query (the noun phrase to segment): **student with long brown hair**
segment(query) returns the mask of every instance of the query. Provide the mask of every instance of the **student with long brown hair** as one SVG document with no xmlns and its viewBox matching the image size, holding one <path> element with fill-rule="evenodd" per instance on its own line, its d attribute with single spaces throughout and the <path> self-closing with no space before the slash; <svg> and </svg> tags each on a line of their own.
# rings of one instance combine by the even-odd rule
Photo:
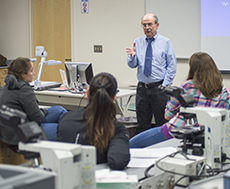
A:
<svg viewBox="0 0 230 189">
<path fill-rule="evenodd" d="M 117 89 L 117 81 L 111 74 L 107 73 L 100 73 L 93 78 L 87 91 L 87 95 L 89 99 L 88 105 L 84 108 L 71 111 L 65 114 L 59 124 L 57 134 L 57 139 L 58 141 L 74 143 L 85 145 L 94 145 L 97 150 L 97 163 L 103 163 L 107 162 L 110 168 L 120 170 L 125 168 L 128 163 L 130 159 L 129 146 L 129 134 L 127 130 L 123 124 L 117 122 L 116 115 L 116 107 L 114 101 L 116 97 Z"/>
<path fill-rule="evenodd" d="M 193 95 L 196 101 L 196 106 L 218 108 L 229 109 L 229 94 L 226 88 L 224 88 L 222 83 L 223 79 L 220 72 L 211 56 L 206 53 L 202 52 L 197 52 L 192 55 L 189 60 L 189 71 L 187 79 L 181 86 L 185 92 Z M 168 122 L 159 127 L 153 128 L 145 131 L 137 135 L 130 139 L 130 148 L 140 148 L 148 146 L 170 139 L 174 137 L 174 133 L 171 133 L 172 128 L 183 127 L 186 123 L 186 119 L 181 115 L 179 115 L 179 111 L 181 106 L 180 102 L 176 98 L 172 98 L 167 104 L 165 111 L 165 119 L 169 120 Z M 199 126 L 197 122 L 195 126 Z"/>
</svg>

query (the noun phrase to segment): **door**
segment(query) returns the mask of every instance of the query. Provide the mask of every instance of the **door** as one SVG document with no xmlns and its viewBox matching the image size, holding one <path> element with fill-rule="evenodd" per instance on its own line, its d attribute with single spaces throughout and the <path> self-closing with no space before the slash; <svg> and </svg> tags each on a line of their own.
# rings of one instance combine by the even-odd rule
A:
<svg viewBox="0 0 230 189">
<path fill-rule="evenodd" d="M 54 65 L 50 66 L 44 65 L 41 77 L 41 81 L 55 81 L 62 82 L 60 74 L 59 69 L 65 70 L 64 63 L 66 59 L 71 59 L 71 25 L 70 4 L 70 0 L 33 0 L 33 26 L 34 38 L 33 36 L 34 44 L 34 53 L 37 46 L 44 46 L 45 50 L 48 54 L 45 60 L 58 60 L 62 61 L 62 65 Z M 33 55 L 38 59 L 34 64 L 35 70 L 35 78 L 37 77 L 37 73 L 38 65 L 42 57 L 36 57 L 36 54 Z"/>
</svg>

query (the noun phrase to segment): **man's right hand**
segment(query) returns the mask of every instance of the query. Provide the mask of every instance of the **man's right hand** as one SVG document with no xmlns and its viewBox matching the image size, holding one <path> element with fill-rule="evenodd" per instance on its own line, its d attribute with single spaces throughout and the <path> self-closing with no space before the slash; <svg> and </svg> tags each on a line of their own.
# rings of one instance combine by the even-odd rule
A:
<svg viewBox="0 0 230 189">
<path fill-rule="evenodd" d="M 136 54 L 136 46 L 135 48 L 136 44 L 136 41 L 135 43 L 134 41 L 133 46 L 132 48 L 126 48 L 126 52 L 129 56 L 131 54 L 133 58 Z"/>
</svg>

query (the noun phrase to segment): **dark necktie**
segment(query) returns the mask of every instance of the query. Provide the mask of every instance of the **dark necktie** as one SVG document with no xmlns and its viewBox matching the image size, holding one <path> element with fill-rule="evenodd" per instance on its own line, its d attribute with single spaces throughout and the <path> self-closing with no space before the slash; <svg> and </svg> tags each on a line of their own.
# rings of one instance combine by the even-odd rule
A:
<svg viewBox="0 0 230 189">
<path fill-rule="evenodd" d="M 148 39 L 148 44 L 146 52 L 145 61 L 144 69 L 144 73 L 147 77 L 149 76 L 151 72 L 152 62 L 152 48 L 151 43 L 154 39 L 153 37 L 152 39 Z"/>
</svg>

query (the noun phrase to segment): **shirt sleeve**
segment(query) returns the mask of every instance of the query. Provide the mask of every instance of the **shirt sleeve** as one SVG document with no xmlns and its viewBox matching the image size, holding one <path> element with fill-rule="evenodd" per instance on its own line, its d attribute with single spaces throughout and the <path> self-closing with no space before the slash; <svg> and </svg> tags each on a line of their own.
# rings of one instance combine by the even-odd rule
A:
<svg viewBox="0 0 230 189">
<path fill-rule="evenodd" d="M 181 106 L 180 102 L 178 101 L 179 100 L 173 97 L 167 104 L 165 110 L 165 114 L 171 118 L 176 115 L 179 111 Z M 194 88 L 194 86 L 191 80 L 188 80 L 186 81 L 180 86 L 185 92 L 186 93 L 192 94 L 191 93 L 190 89 L 192 89 Z"/>
<path fill-rule="evenodd" d="M 45 114 L 41 111 L 38 105 L 36 97 L 32 89 L 26 88 L 24 89 L 22 89 L 20 96 L 21 103 L 24 111 L 26 114 L 29 121 L 34 121 L 38 123 L 40 125 L 44 119 L 45 118 Z"/>
<path fill-rule="evenodd" d="M 222 91 L 222 95 L 221 95 L 219 108 L 224 108 L 228 110 L 229 110 L 229 102 L 230 104 L 229 99 L 229 94 L 226 88 L 223 88 Z"/>
<path fill-rule="evenodd" d="M 136 68 L 138 64 L 137 63 L 137 58 L 136 54 L 133 58 L 132 55 L 128 55 L 127 58 L 127 63 L 130 68 Z"/>
<path fill-rule="evenodd" d="M 129 134 L 125 126 L 119 123 L 117 126 L 115 135 L 111 140 L 109 144 L 107 155 L 107 159 L 108 165 L 111 169 L 117 170 L 121 170 L 125 168 L 129 162 L 130 161 L 129 142 Z"/>
<path fill-rule="evenodd" d="M 167 103 L 165 111 L 165 114 L 171 118 L 175 116 L 179 111 L 181 106 L 180 102 L 175 98 L 173 98 Z"/>
<path fill-rule="evenodd" d="M 175 54 L 171 43 L 170 40 L 167 43 L 168 51 L 166 56 L 167 66 L 165 74 L 165 76 L 164 80 L 162 84 L 164 86 L 171 85 L 176 74 L 177 64 L 177 62 Z"/>
</svg>

